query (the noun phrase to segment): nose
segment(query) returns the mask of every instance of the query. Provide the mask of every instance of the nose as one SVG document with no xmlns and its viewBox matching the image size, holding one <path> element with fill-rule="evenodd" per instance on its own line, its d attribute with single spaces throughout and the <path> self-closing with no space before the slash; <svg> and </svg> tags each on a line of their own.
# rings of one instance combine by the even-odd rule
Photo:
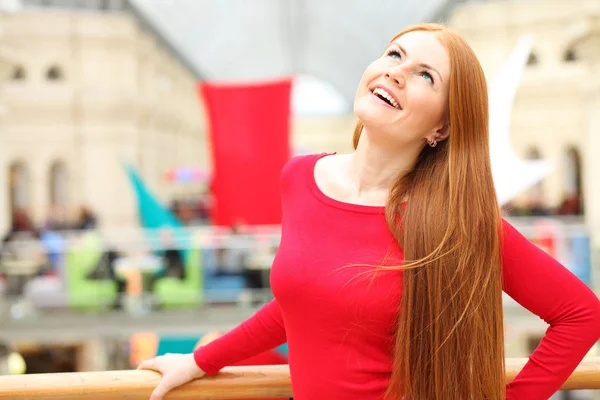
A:
<svg viewBox="0 0 600 400">
<path fill-rule="evenodd" d="M 390 80 L 400 87 L 404 87 L 405 83 L 405 79 L 404 78 L 400 73 L 393 71 L 389 71 L 384 74 L 385 78 Z"/>
</svg>

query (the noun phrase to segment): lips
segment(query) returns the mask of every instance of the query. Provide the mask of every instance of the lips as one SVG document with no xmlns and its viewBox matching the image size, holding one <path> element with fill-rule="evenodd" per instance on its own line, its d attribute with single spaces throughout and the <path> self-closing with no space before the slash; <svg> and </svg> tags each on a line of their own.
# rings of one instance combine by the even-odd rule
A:
<svg viewBox="0 0 600 400">
<path fill-rule="evenodd" d="M 399 110 L 403 109 L 400 103 L 395 95 L 388 89 L 381 85 L 377 85 L 376 87 L 372 89 L 371 93 L 385 102 L 391 106 Z"/>
</svg>

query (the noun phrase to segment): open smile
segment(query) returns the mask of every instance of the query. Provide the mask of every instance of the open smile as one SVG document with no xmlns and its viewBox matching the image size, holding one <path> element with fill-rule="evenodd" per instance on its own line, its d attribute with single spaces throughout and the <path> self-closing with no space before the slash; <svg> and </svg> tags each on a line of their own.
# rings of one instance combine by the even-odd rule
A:
<svg viewBox="0 0 600 400">
<path fill-rule="evenodd" d="M 396 109 L 401 110 L 403 109 L 396 97 L 390 92 L 385 88 L 381 86 L 376 86 L 371 92 L 374 96 L 378 98 L 390 106 Z"/>
</svg>

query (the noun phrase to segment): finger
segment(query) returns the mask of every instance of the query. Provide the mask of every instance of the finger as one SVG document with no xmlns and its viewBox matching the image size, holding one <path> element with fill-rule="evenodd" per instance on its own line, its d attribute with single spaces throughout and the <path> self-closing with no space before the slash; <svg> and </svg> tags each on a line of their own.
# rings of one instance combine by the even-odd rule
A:
<svg viewBox="0 0 600 400">
<path fill-rule="evenodd" d="M 172 389 L 166 382 L 164 378 L 163 378 L 159 384 L 154 390 L 151 395 L 150 400 L 163 400 L 164 396 Z"/>
<path fill-rule="evenodd" d="M 152 359 L 145 360 L 141 362 L 137 368 L 139 370 L 153 370 L 159 372 L 159 368 L 158 363 L 156 358 L 152 358 Z"/>
</svg>

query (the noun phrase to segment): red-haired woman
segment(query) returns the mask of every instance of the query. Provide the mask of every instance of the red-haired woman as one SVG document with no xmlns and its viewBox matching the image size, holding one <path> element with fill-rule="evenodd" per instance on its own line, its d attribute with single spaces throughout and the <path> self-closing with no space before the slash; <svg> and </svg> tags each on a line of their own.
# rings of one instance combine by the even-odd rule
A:
<svg viewBox="0 0 600 400">
<path fill-rule="evenodd" d="M 439 25 L 412 26 L 393 38 L 383 55 L 366 68 L 355 97 L 354 110 L 359 120 L 354 133 L 354 153 L 346 155 L 316 155 L 293 158 L 282 171 L 283 235 L 270 279 L 276 299 L 228 334 L 188 355 L 167 355 L 144 362 L 139 368 L 160 371 L 164 376 L 151 398 L 158 400 L 174 387 L 287 341 L 293 391 L 295 400 L 371 400 L 379 399 L 442 400 L 489 399 L 547 400 L 560 387 L 600 336 L 600 302 L 593 292 L 561 265 L 522 236 L 501 218 L 492 179 L 488 141 L 488 95 L 483 71 L 473 51 L 459 35 Z M 510 383 L 505 385 L 502 290 L 551 326 L 521 373 Z"/>
</svg>

